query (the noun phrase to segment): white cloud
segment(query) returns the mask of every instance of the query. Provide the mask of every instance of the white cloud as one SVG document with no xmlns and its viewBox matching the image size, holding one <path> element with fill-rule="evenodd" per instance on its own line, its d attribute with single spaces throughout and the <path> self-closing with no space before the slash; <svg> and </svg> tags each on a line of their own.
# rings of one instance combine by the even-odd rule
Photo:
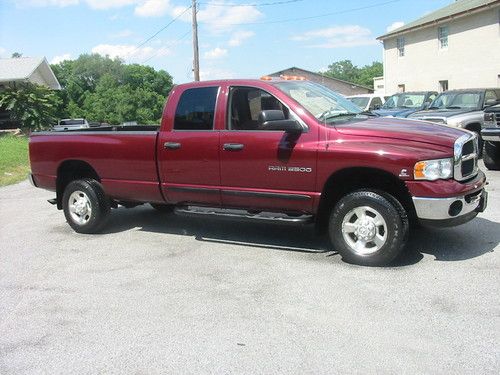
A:
<svg viewBox="0 0 500 375">
<path fill-rule="evenodd" d="M 164 16 L 167 12 L 171 10 L 170 1 L 168 0 L 146 0 L 137 6 L 134 11 L 135 15 L 143 17 L 159 17 Z"/>
<path fill-rule="evenodd" d="M 92 53 L 96 53 L 104 56 L 108 55 L 109 57 L 113 58 L 117 57 L 125 60 L 134 59 L 146 59 L 150 58 L 154 56 L 165 56 L 170 54 L 171 52 L 168 48 L 164 47 L 158 48 L 157 49 L 150 47 L 142 47 L 138 48 L 134 45 L 118 44 L 100 44 L 92 48 Z"/>
<path fill-rule="evenodd" d="M 63 61 L 67 60 L 71 60 L 72 59 L 71 54 L 67 53 L 64 53 L 66 54 L 54 56 L 50 61 L 50 64 L 58 64 Z"/>
<path fill-rule="evenodd" d="M 227 56 L 228 51 L 227 50 L 222 48 L 217 47 L 204 53 L 204 57 L 207 59 L 216 59 L 221 58 Z"/>
<path fill-rule="evenodd" d="M 398 21 L 394 22 L 390 25 L 387 27 L 386 31 L 389 32 L 393 31 L 394 30 L 403 26 L 404 26 L 405 23 L 402 21 Z"/>
<path fill-rule="evenodd" d="M 243 42 L 245 40 L 255 35 L 255 33 L 251 31 L 237 31 L 232 34 L 231 38 L 228 43 L 229 46 L 240 46 Z"/>
<path fill-rule="evenodd" d="M 291 40 L 313 43 L 308 45 L 309 47 L 320 48 L 332 48 L 351 47 L 377 44 L 375 37 L 372 35 L 370 30 L 358 25 L 347 25 L 345 26 L 335 26 L 323 29 L 319 29 L 308 31 L 302 34 L 293 36 Z"/>
<path fill-rule="evenodd" d="M 226 3 L 223 1 L 210 1 L 206 7 L 198 11 L 198 18 L 199 22 L 204 23 L 208 26 L 211 31 L 216 32 L 221 32 L 235 27 L 239 23 L 247 23 L 255 21 L 264 15 L 255 6 L 249 5 L 221 6 Z"/>
</svg>

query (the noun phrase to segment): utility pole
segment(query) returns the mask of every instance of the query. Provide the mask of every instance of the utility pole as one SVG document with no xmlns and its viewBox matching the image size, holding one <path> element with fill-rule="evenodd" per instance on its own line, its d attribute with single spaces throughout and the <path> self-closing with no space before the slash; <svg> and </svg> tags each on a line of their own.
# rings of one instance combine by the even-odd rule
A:
<svg viewBox="0 0 500 375">
<path fill-rule="evenodd" d="M 193 63 L 194 81 L 200 81 L 199 64 L 198 38 L 197 27 L 197 17 L 196 15 L 197 11 L 196 4 L 196 0 L 192 0 L 192 27 L 193 49 Z"/>
</svg>

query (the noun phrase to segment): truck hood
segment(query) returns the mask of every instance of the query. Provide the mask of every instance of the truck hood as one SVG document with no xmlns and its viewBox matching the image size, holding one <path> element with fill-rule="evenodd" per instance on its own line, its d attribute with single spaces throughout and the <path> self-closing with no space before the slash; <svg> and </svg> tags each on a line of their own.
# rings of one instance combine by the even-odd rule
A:
<svg viewBox="0 0 500 375">
<path fill-rule="evenodd" d="M 441 118 L 447 118 L 458 115 L 470 112 L 477 111 L 476 109 L 472 110 L 456 109 L 442 109 L 438 110 L 424 110 L 416 112 L 410 115 L 409 117 L 414 118 L 432 118 L 436 117 Z"/>
<path fill-rule="evenodd" d="M 392 109 L 382 109 L 374 110 L 373 112 L 378 114 L 381 116 L 388 116 L 405 118 L 406 117 L 418 110 L 419 109 L 409 108 L 396 108 Z"/>
<path fill-rule="evenodd" d="M 371 118 L 364 121 L 354 122 L 335 125 L 336 130 L 343 135 L 376 137 L 412 141 L 448 147 L 453 147 L 456 140 L 465 133 L 462 130 L 428 122 L 407 119 L 387 118 Z"/>
</svg>

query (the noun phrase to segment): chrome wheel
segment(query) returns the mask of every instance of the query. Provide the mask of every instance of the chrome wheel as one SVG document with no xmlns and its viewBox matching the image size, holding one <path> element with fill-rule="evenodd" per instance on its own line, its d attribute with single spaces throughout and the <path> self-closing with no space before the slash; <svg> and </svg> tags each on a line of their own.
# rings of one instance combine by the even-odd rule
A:
<svg viewBox="0 0 500 375">
<path fill-rule="evenodd" d="M 367 206 L 361 206 L 350 210 L 344 217 L 342 223 L 342 235 L 347 245 L 356 253 L 360 255 L 365 255 L 372 254 L 380 250 L 386 242 L 388 233 L 387 224 L 383 217 L 378 211 L 371 207 Z"/>
<path fill-rule="evenodd" d="M 68 200 L 68 204 L 69 212 L 71 217 L 74 222 L 80 225 L 84 225 L 88 223 L 91 217 L 92 212 L 92 208 L 90 200 L 86 193 L 78 190 L 76 191 L 72 192 Z"/>
</svg>

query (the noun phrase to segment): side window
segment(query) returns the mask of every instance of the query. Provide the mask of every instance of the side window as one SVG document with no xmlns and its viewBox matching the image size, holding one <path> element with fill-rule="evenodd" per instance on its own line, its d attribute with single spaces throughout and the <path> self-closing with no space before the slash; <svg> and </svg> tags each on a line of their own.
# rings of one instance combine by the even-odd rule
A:
<svg viewBox="0 0 500 375">
<path fill-rule="evenodd" d="M 488 100 L 497 100 L 497 96 L 495 92 L 496 91 L 491 90 L 487 90 L 485 93 L 485 103 Z"/>
<path fill-rule="evenodd" d="M 214 125 L 214 121 L 215 105 L 218 91 L 218 87 L 206 87 L 202 88 L 197 88 L 189 89 L 183 92 L 179 100 L 176 111 L 174 122 L 174 130 L 212 130 Z"/>
<path fill-rule="evenodd" d="M 282 110 L 286 119 L 290 119 L 290 114 L 288 108 L 282 104 L 279 100 L 267 92 L 257 88 L 247 87 L 232 87 L 230 91 L 228 114 L 228 129 L 233 130 L 266 130 L 258 121 L 260 112 L 266 110 Z"/>
</svg>

